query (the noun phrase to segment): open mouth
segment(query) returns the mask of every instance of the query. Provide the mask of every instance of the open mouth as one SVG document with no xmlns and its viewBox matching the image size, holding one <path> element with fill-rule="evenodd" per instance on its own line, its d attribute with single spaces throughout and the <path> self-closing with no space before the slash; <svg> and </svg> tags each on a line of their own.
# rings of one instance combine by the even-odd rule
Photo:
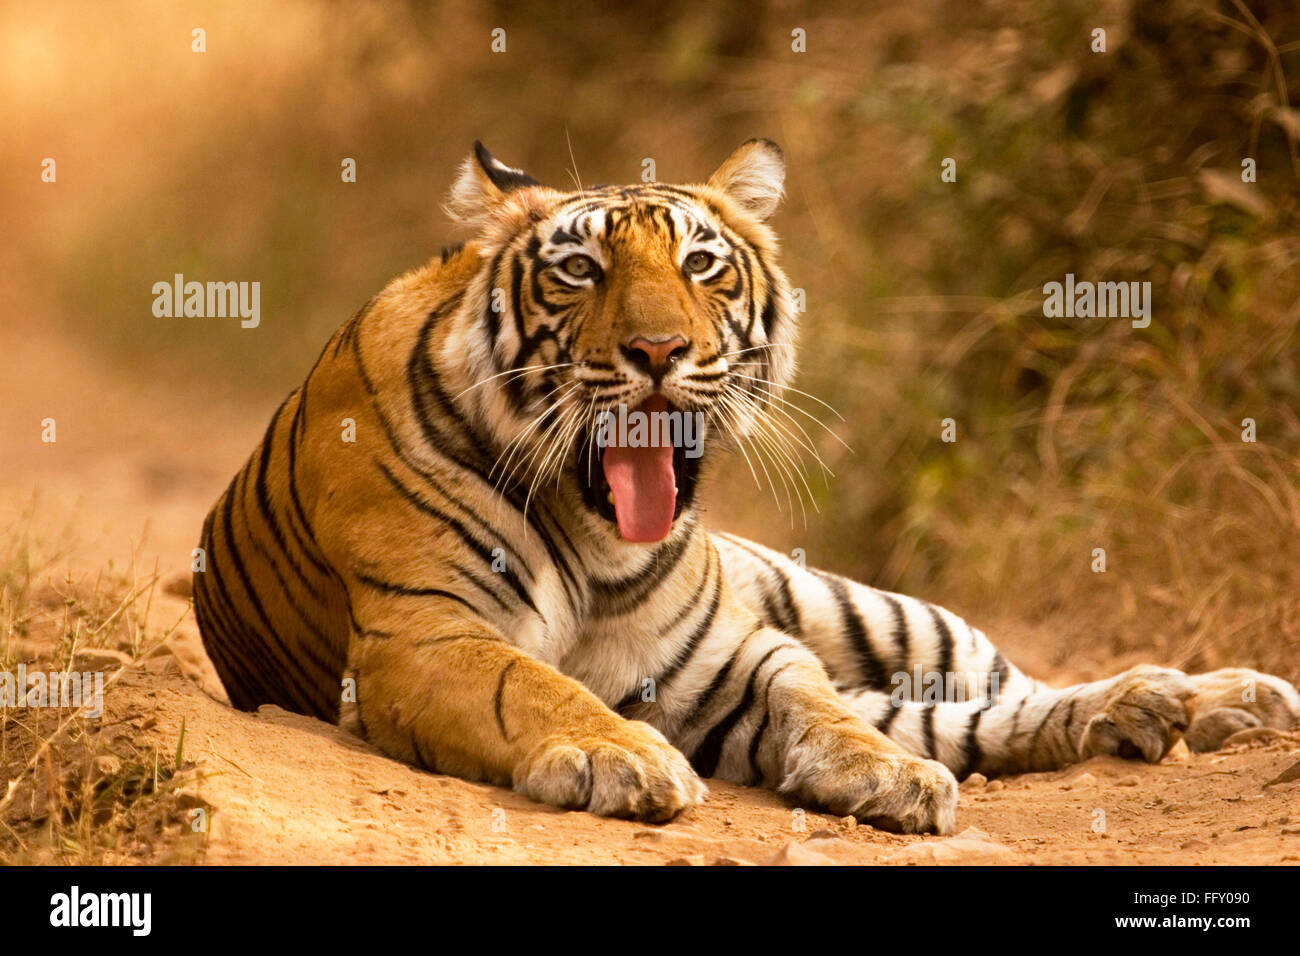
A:
<svg viewBox="0 0 1300 956">
<path fill-rule="evenodd" d="M 617 526 L 624 540 L 638 542 L 660 541 L 669 534 L 673 522 L 693 499 L 701 458 L 687 456 L 684 444 L 663 440 L 652 443 L 626 441 L 615 431 L 615 440 L 601 444 L 594 431 L 585 438 L 576 459 L 577 477 L 587 506 Z M 628 412 L 628 419 L 639 413 L 648 417 L 679 411 L 661 395 L 655 394 Z"/>
</svg>

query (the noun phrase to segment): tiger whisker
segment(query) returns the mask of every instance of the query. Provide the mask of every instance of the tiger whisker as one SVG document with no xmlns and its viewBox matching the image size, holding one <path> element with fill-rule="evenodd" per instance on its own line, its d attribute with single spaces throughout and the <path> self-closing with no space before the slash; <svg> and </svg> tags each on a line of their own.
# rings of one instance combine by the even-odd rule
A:
<svg viewBox="0 0 1300 956">
<path fill-rule="evenodd" d="M 769 488 L 773 494 L 774 503 L 778 511 L 782 510 L 776 488 L 776 484 L 773 480 L 762 455 L 758 454 L 758 446 L 754 444 L 751 436 L 751 445 L 758 460 L 758 464 L 763 471 L 768 483 Z M 725 392 L 719 397 L 724 405 L 735 414 L 738 408 L 732 396 Z M 732 431 L 733 437 L 737 438 L 737 445 L 743 450 L 744 435 L 743 431 Z M 739 430 L 739 421 L 736 426 Z M 741 417 L 736 413 L 737 418 Z"/>
<path fill-rule="evenodd" d="M 558 493 L 563 472 L 563 464 L 568 458 L 573 449 L 576 440 L 582 429 L 584 423 L 588 418 L 592 403 L 588 402 L 587 407 L 579 407 L 579 413 L 573 418 L 573 423 L 568 429 L 563 445 L 563 451 L 557 459 L 555 467 L 555 488 Z"/>
<path fill-rule="evenodd" d="M 579 363 L 560 363 L 552 365 L 539 365 L 529 366 L 517 369 L 509 369 L 481 380 L 452 396 L 451 400 L 455 401 L 469 392 L 504 376 L 510 376 L 507 382 L 517 377 L 536 371 L 540 372 L 551 371 L 573 366 Z"/>
<path fill-rule="evenodd" d="M 736 377 L 756 382 L 762 390 L 764 397 L 787 408 L 798 412 L 826 431 L 833 438 L 852 454 L 853 450 L 834 430 L 818 417 L 780 394 L 772 390 L 772 384 L 763 379 L 759 379 L 749 376 L 737 375 Z"/>
<path fill-rule="evenodd" d="M 780 429 L 791 440 L 799 445 L 812 455 L 824 472 L 828 473 L 833 477 L 834 473 L 824 461 L 813 445 L 811 437 L 797 420 L 779 405 L 770 405 L 766 410 L 759 408 L 755 403 L 755 414 L 768 414 L 774 411 L 785 416 L 789 421 L 802 435 L 802 439 L 794 434 L 785 423 L 774 419 L 770 420 L 772 427 Z M 740 389 L 740 393 L 751 402 L 755 401 L 750 394 Z M 764 393 L 765 397 L 772 398 L 770 394 Z"/>
<path fill-rule="evenodd" d="M 571 406 L 562 413 L 563 417 L 558 421 L 554 430 L 548 440 L 538 447 L 547 449 L 535 476 L 530 482 L 522 514 L 526 517 L 531 500 L 538 487 L 546 483 L 552 460 L 568 443 L 560 440 L 569 433 L 569 423 L 571 419 L 579 418 L 582 410 L 577 406 Z M 556 461 L 562 461 L 562 456 Z"/>
<path fill-rule="evenodd" d="M 515 473 L 511 466 L 516 455 L 522 448 L 529 435 L 536 430 L 547 417 L 559 408 L 560 403 L 580 384 L 572 381 L 563 388 L 558 396 L 532 420 L 533 421 L 510 441 L 498 456 L 489 473 L 489 479 L 501 468 L 501 477 L 494 486 L 494 490 L 499 490 L 501 485 L 508 478 L 513 478 Z"/>
<path fill-rule="evenodd" d="M 821 399 L 805 391 L 786 385 L 784 389 L 806 397 L 825 407 L 834 414 L 842 421 L 846 421 L 839 411 Z M 758 378 L 753 376 L 747 376 L 737 373 L 737 377 L 747 379 L 764 384 L 768 384 L 767 380 Z"/>
<path fill-rule="evenodd" d="M 761 437 L 783 470 L 788 467 L 790 479 L 798 484 L 802 484 L 814 511 L 819 511 L 813 491 L 807 480 L 807 474 L 803 469 L 803 461 L 790 446 L 790 437 L 770 430 L 780 425 L 768 415 L 763 415 L 762 411 L 748 394 L 737 392 L 737 397 L 740 401 L 750 403 L 757 421 L 757 436 Z M 807 511 L 800 493 L 800 509 L 803 513 L 803 523 L 807 524 Z"/>
<path fill-rule="evenodd" d="M 802 460 L 792 447 L 793 434 L 781 426 L 780 422 L 763 413 L 752 396 L 731 383 L 729 396 L 734 402 L 741 403 L 750 410 L 755 424 L 754 433 L 756 442 L 765 449 L 786 482 L 787 496 L 791 496 L 790 481 L 797 487 L 800 483 L 815 511 L 819 511 L 815 498 L 808 483 Z M 796 494 L 804 519 L 806 526 L 807 514 L 803 494 Z M 774 430 L 781 427 L 782 431 Z"/>
<path fill-rule="evenodd" d="M 755 482 L 756 486 L 761 490 L 763 486 L 759 480 L 752 462 L 739 437 L 732 429 L 730 425 L 727 421 L 725 415 L 713 416 L 711 413 L 710 418 L 715 421 L 726 430 L 733 443 L 741 452 L 747 463 Z"/>
<path fill-rule="evenodd" d="M 802 477 L 802 471 L 795 462 L 798 461 L 785 448 L 778 437 L 773 436 L 766 428 L 766 420 L 755 413 L 756 423 L 753 435 L 757 444 L 765 450 L 781 477 L 791 511 L 792 522 L 794 517 L 793 509 L 794 501 L 797 497 L 806 525 L 807 517 L 802 495 L 798 493 L 798 482 L 795 474 Z"/>
</svg>

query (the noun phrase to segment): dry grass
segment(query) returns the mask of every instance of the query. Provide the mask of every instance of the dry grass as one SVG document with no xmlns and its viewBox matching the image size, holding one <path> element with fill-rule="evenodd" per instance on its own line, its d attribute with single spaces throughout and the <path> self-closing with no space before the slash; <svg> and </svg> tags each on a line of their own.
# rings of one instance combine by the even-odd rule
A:
<svg viewBox="0 0 1300 956">
<path fill-rule="evenodd" d="M 150 612 L 158 574 L 141 577 L 131 561 L 129 573 L 109 564 L 91 579 L 78 580 L 71 571 L 59 571 L 74 543 L 65 532 L 49 541 L 33 538 L 31 509 L 0 539 L 0 670 L 14 675 L 21 664 L 29 673 L 102 672 L 104 687 L 102 714 L 88 717 L 87 708 L 60 701 L 41 707 L 0 705 L 0 864 L 96 864 L 193 862 L 202 855 L 208 809 L 194 791 L 200 771 L 184 754 L 184 726 L 174 747 L 160 747 L 147 708 L 114 702 L 114 685 L 161 646 L 179 621 L 162 630 L 150 626 Z"/>
</svg>

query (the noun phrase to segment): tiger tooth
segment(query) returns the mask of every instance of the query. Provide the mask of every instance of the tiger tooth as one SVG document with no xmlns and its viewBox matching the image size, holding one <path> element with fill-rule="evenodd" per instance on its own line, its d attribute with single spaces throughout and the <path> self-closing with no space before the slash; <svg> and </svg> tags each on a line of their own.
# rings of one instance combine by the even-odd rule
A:
<svg viewBox="0 0 1300 956">
<path fill-rule="evenodd" d="M 609 504 L 614 505 L 615 501 L 612 491 L 607 493 L 607 500 Z"/>
</svg>

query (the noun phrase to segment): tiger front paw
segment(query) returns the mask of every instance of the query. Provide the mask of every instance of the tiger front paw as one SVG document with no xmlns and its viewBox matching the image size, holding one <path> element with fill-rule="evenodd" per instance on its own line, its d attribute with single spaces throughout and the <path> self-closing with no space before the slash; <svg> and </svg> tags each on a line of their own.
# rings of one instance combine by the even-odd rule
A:
<svg viewBox="0 0 1300 956">
<path fill-rule="evenodd" d="M 849 729 L 839 726 L 825 731 L 809 733 L 789 754 L 781 792 L 817 803 L 837 815 L 851 815 L 869 825 L 894 832 L 948 834 L 954 829 L 958 789 L 955 777 L 943 764 L 910 754 L 882 736 L 864 729 Z"/>
<path fill-rule="evenodd" d="M 584 809 L 594 814 L 659 822 L 669 820 L 683 810 L 701 801 L 708 792 L 683 754 L 671 745 L 658 730 L 641 721 L 622 721 L 598 733 L 562 733 L 551 736 L 538 745 L 513 772 L 514 788 L 534 800 L 569 809 Z"/>
</svg>

